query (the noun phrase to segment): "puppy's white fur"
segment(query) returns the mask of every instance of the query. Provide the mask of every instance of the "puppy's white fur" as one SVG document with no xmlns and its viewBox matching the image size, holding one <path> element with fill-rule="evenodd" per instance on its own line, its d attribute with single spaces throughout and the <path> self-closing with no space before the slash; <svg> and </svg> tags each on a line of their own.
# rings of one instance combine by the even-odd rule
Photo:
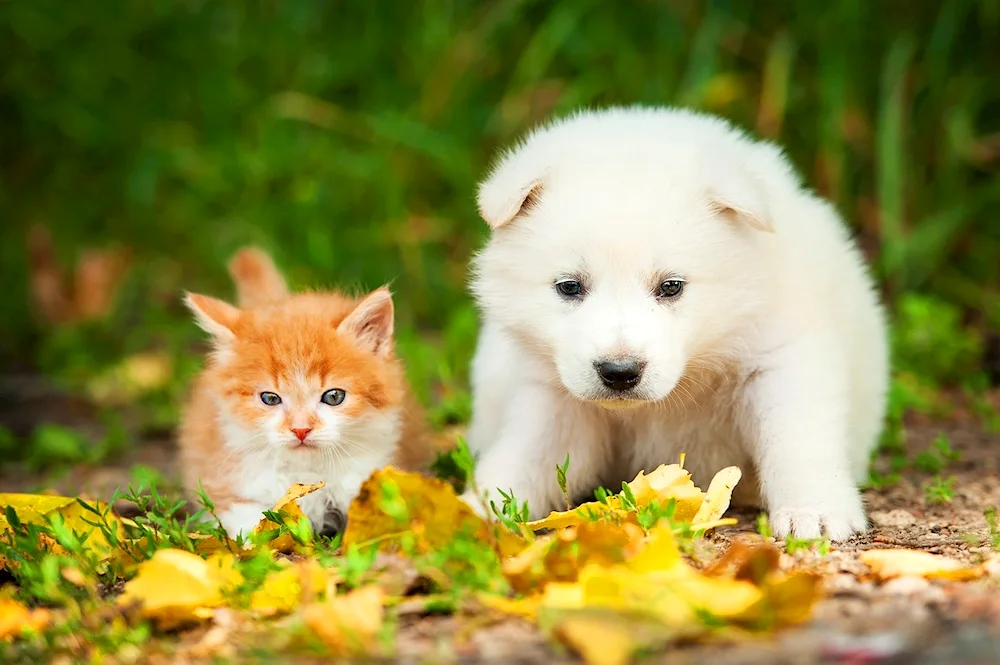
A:
<svg viewBox="0 0 1000 665">
<path fill-rule="evenodd" d="M 865 477 L 869 456 L 881 430 L 889 372 L 884 314 L 861 255 L 834 209 L 804 188 L 777 146 L 751 139 L 721 119 L 678 109 L 617 108 L 583 112 L 541 128 L 502 156 L 479 189 L 479 210 L 494 232 L 474 263 L 473 292 L 482 311 L 483 325 L 472 370 L 474 416 L 467 439 L 477 459 L 476 484 L 496 499 L 495 489 L 512 490 L 537 518 L 564 503 L 554 468 L 569 454 L 568 488 L 573 499 L 584 499 L 598 485 L 609 487 L 689 453 L 687 466 L 702 487 L 725 465 L 738 464 L 745 472 L 734 501 L 765 507 L 775 535 L 843 539 L 868 526 L 857 484 Z M 626 392 L 608 390 L 594 369 L 597 361 L 630 358 L 646 364 L 639 384 Z M 567 278 L 580 282 L 585 294 L 574 299 L 558 294 L 554 284 Z M 675 298 L 656 297 L 657 286 L 667 279 L 683 280 L 683 291 Z"/>
</svg>

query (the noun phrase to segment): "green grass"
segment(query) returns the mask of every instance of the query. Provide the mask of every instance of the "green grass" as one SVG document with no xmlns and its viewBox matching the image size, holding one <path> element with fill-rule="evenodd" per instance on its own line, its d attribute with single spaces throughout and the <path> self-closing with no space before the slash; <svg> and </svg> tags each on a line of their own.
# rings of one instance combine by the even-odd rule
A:
<svg viewBox="0 0 1000 665">
<path fill-rule="evenodd" d="M 924 485 L 925 499 L 928 504 L 935 504 L 950 503 L 954 496 L 956 478 L 952 476 L 946 478 L 938 474 Z"/>
<path fill-rule="evenodd" d="M 1000 552 L 1000 519 L 998 519 L 998 510 L 993 507 L 989 507 L 984 510 L 984 517 L 987 524 L 988 533 L 987 536 L 987 544 L 995 551 Z"/>
</svg>

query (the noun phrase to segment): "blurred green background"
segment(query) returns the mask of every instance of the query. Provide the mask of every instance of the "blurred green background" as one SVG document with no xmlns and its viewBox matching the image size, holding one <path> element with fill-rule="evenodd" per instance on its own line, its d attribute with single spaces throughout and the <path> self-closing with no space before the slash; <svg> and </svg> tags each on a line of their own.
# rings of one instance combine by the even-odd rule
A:
<svg viewBox="0 0 1000 665">
<path fill-rule="evenodd" d="M 4 459 L 98 458 L 138 433 L 170 430 L 187 378 L 198 368 L 199 333 L 178 301 L 183 288 L 231 296 L 224 263 L 239 246 L 253 242 L 271 251 L 296 284 L 372 288 L 388 281 L 397 294 L 398 328 L 414 382 L 439 424 L 467 419 L 466 368 L 478 325 L 465 290 L 468 259 L 486 234 L 474 207 L 475 188 L 494 150 L 548 116 L 584 105 L 627 103 L 684 104 L 716 112 L 782 144 L 813 186 L 833 200 L 856 229 L 894 306 L 898 364 L 934 386 L 983 380 L 984 334 L 1000 329 L 1000 41 L 1000 1 L 886 2 L 700 2 L 680 0 L 465 1 L 177 0 L 74 2 L 10 0 L 0 3 L 0 312 L 6 403 L 0 446 Z M 95 404 L 109 442 L 96 447 L 73 443 L 67 431 L 37 425 L 64 417 L 50 390 Z M 131 374 L 146 386 L 131 392 L 120 383 Z M 142 411 L 136 422 L 122 420 L 123 405 Z"/>
</svg>

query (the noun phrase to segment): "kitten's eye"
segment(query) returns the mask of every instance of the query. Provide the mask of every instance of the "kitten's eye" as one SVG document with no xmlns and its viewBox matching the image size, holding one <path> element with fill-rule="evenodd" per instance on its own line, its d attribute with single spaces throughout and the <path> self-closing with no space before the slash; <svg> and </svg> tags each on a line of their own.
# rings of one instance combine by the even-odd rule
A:
<svg viewBox="0 0 1000 665">
<path fill-rule="evenodd" d="M 331 406 L 338 406 L 346 399 L 346 391 L 336 388 L 325 391 L 321 397 L 321 402 Z"/>
<path fill-rule="evenodd" d="M 278 394 L 271 392 L 263 392 L 259 394 L 263 403 L 269 406 L 275 406 L 281 404 L 282 400 Z"/>
<path fill-rule="evenodd" d="M 671 279 L 662 282 L 657 289 L 656 296 L 659 298 L 675 298 L 682 293 L 684 286 L 683 280 Z"/>
<path fill-rule="evenodd" d="M 584 290 L 582 284 L 576 280 L 563 280 L 556 283 L 555 287 L 558 293 L 565 298 L 576 299 L 582 297 L 584 294 Z"/>
</svg>

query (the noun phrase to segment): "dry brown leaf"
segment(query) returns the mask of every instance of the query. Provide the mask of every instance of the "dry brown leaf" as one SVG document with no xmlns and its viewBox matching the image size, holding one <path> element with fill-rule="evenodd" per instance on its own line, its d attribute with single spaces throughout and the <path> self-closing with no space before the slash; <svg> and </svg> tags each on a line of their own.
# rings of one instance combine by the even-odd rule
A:
<svg viewBox="0 0 1000 665">
<path fill-rule="evenodd" d="M 81 321 L 102 319 L 110 313 L 121 285 L 128 270 L 130 262 L 129 252 L 119 248 L 87 249 L 82 252 L 75 266 L 73 290 L 73 299 L 76 318 Z"/>
<path fill-rule="evenodd" d="M 29 230 L 27 240 L 29 263 L 29 277 L 33 307 L 47 324 L 72 324 L 105 317 L 110 311 L 130 264 L 130 252 L 120 247 L 103 249 L 85 249 L 71 270 L 65 270 L 58 261 L 49 229 L 41 224 L 35 224 Z"/>
<path fill-rule="evenodd" d="M 238 625 L 238 615 L 232 610 L 220 609 L 215 612 L 212 618 L 213 624 L 196 642 L 182 645 L 176 654 L 177 662 L 198 661 L 230 662 L 235 654 L 236 649 L 233 643 L 233 633 Z"/>
<path fill-rule="evenodd" d="M 37 312 L 45 323 L 60 323 L 70 320 L 73 316 L 73 308 L 66 278 L 57 261 L 50 230 L 42 224 L 33 224 L 29 230 L 27 236 L 27 252 L 29 264 L 29 276 L 33 310 Z"/>
<path fill-rule="evenodd" d="M 726 576 L 759 584 L 770 574 L 778 570 L 781 552 L 773 543 L 763 541 L 751 543 L 744 539 L 733 541 L 723 555 L 710 564 L 705 570 L 705 574 L 712 576 Z"/>
<path fill-rule="evenodd" d="M 121 606 L 139 605 L 141 616 L 155 621 L 159 627 L 165 630 L 210 618 L 215 609 L 226 604 L 226 592 L 240 583 L 243 577 L 235 566 L 235 558 L 229 554 L 214 554 L 206 560 L 193 553 L 176 549 L 164 549 L 156 552 L 152 558 L 140 564 L 135 578 L 125 584 L 123 592 L 118 601 Z"/>
<path fill-rule="evenodd" d="M 384 615 L 385 593 L 379 586 L 365 586 L 343 595 L 333 596 L 323 602 L 310 604 L 303 609 L 303 618 L 307 624 L 336 655 L 374 655 L 377 651 L 377 635 L 382 626 Z"/>
<path fill-rule="evenodd" d="M 869 550 L 861 553 L 860 560 L 867 565 L 879 580 L 886 580 L 898 577 L 909 576 L 960 581 L 975 579 L 983 576 L 985 572 L 982 566 L 970 567 L 954 559 L 917 550 L 899 549 L 886 549 L 882 550 Z"/>
<path fill-rule="evenodd" d="M 39 631 L 50 623 L 51 615 L 47 609 L 30 609 L 13 599 L 0 599 L 0 640 L 5 640 L 20 636 L 25 630 Z"/>
<path fill-rule="evenodd" d="M 401 533 L 410 533 L 418 536 L 417 545 L 425 551 L 442 547 L 464 530 L 486 541 L 495 542 L 502 556 L 519 552 L 525 545 L 523 538 L 481 518 L 456 495 L 452 486 L 443 481 L 418 474 L 400 471 L 391 467 L 376 471 L 364 483 L 349 509 L 346 528 L 342 542 L 344 548 L 364 544 L 376 544 L 380 547 L 393 547 Z M 384 488 L 391 488 L 391 496 L 399 499 L 394 503 L 392 516 L 386 512 Z"/>
</svg>

